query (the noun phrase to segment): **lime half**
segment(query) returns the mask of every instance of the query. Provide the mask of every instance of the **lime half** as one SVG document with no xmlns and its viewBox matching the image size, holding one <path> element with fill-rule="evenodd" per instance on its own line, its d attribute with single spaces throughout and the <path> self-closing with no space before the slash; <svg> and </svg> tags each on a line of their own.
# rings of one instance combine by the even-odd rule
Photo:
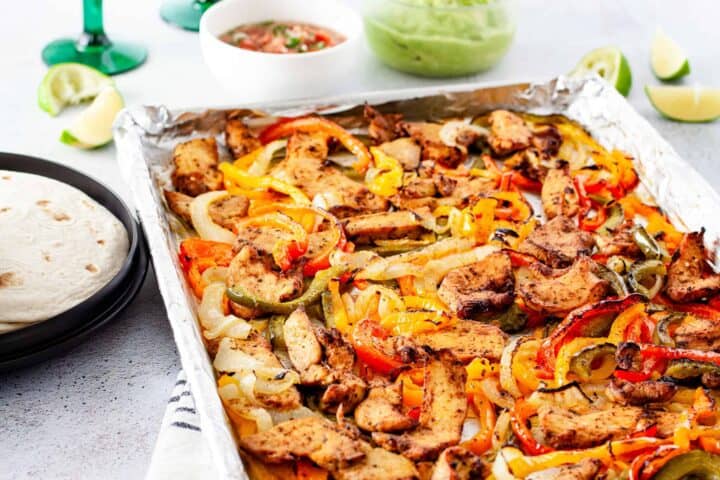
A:
<svg viewBox="0 0 720 480">
<path fill-rule="evenodd" d="M 582 76 L 592 72 L 596 73 L 616 88 L 622 95 L 627 96 L 631 88 L 632 82 L 632 76 L 628 61 L 619 49 L 615 47 L 603 47 L 591 51 L 584 56 L 570 74 L 573 76 Z"/>
<path fill-rule="evenodd" d="M 109 77 L 94 69 L 78 63 L 65 63 L 52 66 L 45 75 L 38 89 L 38 106 L 54 117 L 60 113 L 65 106 L 76 104 L 93 99 L 105 86 L 112 85 L 113 81 Z"/>
<path fill-rule="evenodd" d="M 690 68 L 688 60 L 683 50 L 669 37 L 665 34 L 662 30 L 658 29 L 655 34 L 651 48 L 651 65 L 654 75 L 659 79 L 665 81 L 676 80 L 690 73 Z"/>
<path fill-rule="evenodd" d="M 710 122 L 720 117 L 720 88 L 714 88 L 676 86 L 646 86 L 645 91 L 650 101 L 656 110 L 669 119 L 685 122 Z"/>
<path fill-rule="evenodd" d="M 117 113 L 124 107 L 124 102 L 120 94 L 114 86 L 106 86 L 95 98 L 93 102 L 83 111 L 75 122 L 70 128 L 63 131 L 60 139 L 63 143 L 80 148 L 94 148 L 102 146 L 112 141 L 112 126 Z"/>
</svg>

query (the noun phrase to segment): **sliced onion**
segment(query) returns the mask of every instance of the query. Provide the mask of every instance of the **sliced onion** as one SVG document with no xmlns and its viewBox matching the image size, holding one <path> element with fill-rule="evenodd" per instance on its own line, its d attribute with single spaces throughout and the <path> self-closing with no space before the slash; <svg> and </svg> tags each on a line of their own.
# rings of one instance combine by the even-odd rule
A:
<svg viewBox="0 0 720 480">
<path fill-rule="evenodd" d="M 246 339 L 252 331 L 252 325 L 244 319 L 232 315 L 228 315 L 224 317 L 223 321 L 210 330 L 206 330 L 203 334 L 206 339 L 211 340 L 221 337 L 226 337 L 242 339 Z"/>
<path fill-rule="evenodd" d="M 499 247 L 492 245 L 484 245 L 466 252 L 449 255 L 439 259 L 432 260 L 426 263 L 422 273 L 423 280 L 422 285 L 425 294 L 435 294 L 438 284 L 450 271 L 479 261 L 491 254 L 499 250 Z"/>
<path fill-rule="evenodd" d="M 492 403 L 508 410 L 514 408 L 514 400 L 503 395 L 499 388 L 498 380 L 493 377 L 487 377 L 479 382 L 479 386 L 483 394 Z"/>
<path fill-rule="evenodd" d="M 226 287 L 224 283 L 218 282 L 214 282 L 206 286 L 203 292 L 203 297 L 198 310 L 198 315 L 201 325 L 204 330 L 203 335 L 210 340 L 223 336 L 245 339 L 250 334 L 252 327 L 247 321 L 233 315 L 225 315 L 223 304 Z"/>
<path fill-rule="evenodd" d="M 270 410 L 269 412 L 272 418 L 273 423 L 277 424 L 292 420 L 303 418 L 311 417 L 320 416 L 320 414 L 304 406 L 301 406 L 297 408 L 292 410 Z"/>
<path fill-rule="evenodd" d="M 266 409 L 257 407 L 255 408 L 251 408 L 244 412 L 239 414 L 243 416 L 249 420 L 255 421 L 258 432 L 262 432 L 271 429 L 273 426 L 273 422 L 272 418 L 270 414 Z"/>
<path fill-rule="evenodd" d="M 441 140 L 445 145 L 453 147 L 459 147 L 466 148 L 466 145 L 462 144 L 458 144 L 457 139 L 461 134 L 461 132 L 470 132 L 477 135 L 479 137 L 487 137 L 490 132 L 485 128 L 459 120 L 445 122 L 441 128 L 439 134 Z"/>
<path fill-rule="evenodd" d="M 450 254 L 467 251 L 475 245 L 475 241 L 468 239 L 448 238 L 436 242 L 424 248 L 410 252 L 400 254 L 385 258 L 392 263 L 400 263 L 404 262 L 413 263 L 424 263 L 430 260 L 446 256 Z"/>
<path fill-rule="evenodd" d="M 518 386 L 512 373 L 512 362 L 516 352 L 521 344 L 529 339 L 530 337 L 518 336 L 510 340 L 503 350 L 501 357 L 500 364 L 499 378 L 500 384 L 504 390 L 511 394 L 515 398 L 519 398 L 523 396 Z"/>
<path fill-rule="evenodd" d="M 511 431 L 510 420 L 511 420 L 509 411 L 504 410 L 497 418 L 493 436 L 492 439 L 493 449 L 496 449 L 505 444 L 509 441 Z"/>
<path fill-rule="evenodd" d="M 509 469 L 508 460 L 522 455 L 522 453 L 517 449 L 513 447 L 505 447 L 499 451 L 492 466 L 492 474 L 496 480 L 517 480 L 517 477 L 514 476 Z"/>
<path fill-rule="evenodd" d="M 223 267 L 214 266 L 208 268 L 203 271 L 201 278 L 205 284 L 209 284 L 217 282 L 222 282 L 223 284 L 226 280 L 228 272 L 228 267 Z"/>
<path fill-rule="evenodd" d="M 280 139 L 282 140 L 276 140 L 267 144 L 246 172 L 251 175 L 258 176 L 262 176 L 266 174 L 271 162 L 274 153 L 279 150 L 286 147 L 287 143 L 287 140 Z"/>
<path fill-rule="evenodd" d="M 226 191 L 214 191 L 202 194 L 194 198 L 190 205 L 190 212 L 192 223 L 199 236 L 203 239 L 227 243 L 233 243 L 237 236 L 232 232 L 215 223 L 211 218 L 209 212 L 209 206 L 214 202 L 229 195 Z"/>
</svg>

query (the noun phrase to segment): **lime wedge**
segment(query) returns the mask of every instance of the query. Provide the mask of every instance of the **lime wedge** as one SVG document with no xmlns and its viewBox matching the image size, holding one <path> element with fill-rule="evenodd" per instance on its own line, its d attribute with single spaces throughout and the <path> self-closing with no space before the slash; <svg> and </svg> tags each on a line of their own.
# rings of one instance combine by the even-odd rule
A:
<svg viewBox="0 0 720 480">
<path fill-rule="evenodd" d="M 720 117 L 720 88 L 713 88 L 678 86 L 646 86 L 645 91 L 654 108 L 667 118 L 683 122 L 710 122 Z"/>
<path fill-rule="evenodd" d="M 604 47 L 593 50 L 585 55 L 574 69 L 570 73 L 571 76 L 583 76 L 592 72 L 596 73 L 616 88 L 622 95 L 627 96 L 630 90 L 632 83 L 632 76 L 628 61 L 619 49 L 615 47 Z"/>
<path fill-rule="evenodd" d="M 105 86 L 114 84 L 110 78 L 99 71 L 78 63 L 65 63 L 52 66 L 45 75 L 38 89 L 38 106 L 54 117 L 60 113 L 65 106 L 76 104 L 93 99 Z"/>
<path fill-rule="evenodd" d="M 120 94 L 114 86 L 106 86 L 95 98 L 93 102 L 82 112 L 71 128 L 63 131 L 60 139 L 63 143 L 80 148 L 95 148 L 109 143 L 112 139 L 112 126 L 117 113 L 124 107 L 124 102 Z"/>
<path fill-rule="evenodd" d="M 654 75 L 659 79 L 665 81 L 676 80 L 690 73 L 690 69 L 688 60 L 683 50 L 669 37 L 661 30 L 657 29 L 651 48 L 651 65 Z"/>
</svg>

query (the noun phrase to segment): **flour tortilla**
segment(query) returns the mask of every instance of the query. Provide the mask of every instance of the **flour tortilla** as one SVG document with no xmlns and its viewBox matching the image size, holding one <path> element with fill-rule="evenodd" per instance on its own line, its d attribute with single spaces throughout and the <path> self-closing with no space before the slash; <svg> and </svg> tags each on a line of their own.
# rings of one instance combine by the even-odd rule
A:
<svg viewBox="0 0 720 480">
<path fill-rule="evenodd" d="M 119 271 L 128 254 L 128 235 L 122 223 L 106 209 L 79 190 L 66 184 L 41 176 L 10 171 L 0 170 L 0 333 L 17 329 L 53 317 L 81 303 L 108 283 Z"/>
</svg>

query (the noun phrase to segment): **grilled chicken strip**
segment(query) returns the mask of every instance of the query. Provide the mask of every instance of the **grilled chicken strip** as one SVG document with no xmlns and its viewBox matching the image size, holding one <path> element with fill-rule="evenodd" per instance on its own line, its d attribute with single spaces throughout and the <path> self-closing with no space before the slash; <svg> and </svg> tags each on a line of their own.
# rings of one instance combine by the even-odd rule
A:
<svg viewBox="0 0 720 480">
<path fill-rule="evenodd" d="M 175 167 L 171 176 L 171 180 L 177 191 L 184 193 L 193 197 L 209 191 L 219 190 L 223 188 L 223 179 L 222 174 L 218 169 L 218 152 L 215 138 L 209 137 L 190 140 L 179 144 L 175 148 L 173 154 L 173 162 Z"/>
<path fill-rule="evenodd" d="M 229 230 L 234 230 L 236 222 L 247 215 L 249 205 L 249 201 L 246 197 L 238 195 L 230 195 L 208 205 L 208 212 L 213 222 L 220 225 Z M 190 209 L 190 204 L 194 198 L 179 192 L 165 190 L 164 195 L 170 209 L 188 224 L 192 224 Z"/>
<path fill-rule="evenodd" d="M 642 253 L 634 240 L 632 231 L 634 227 L 634 223 L 630 220 L 623 223 L 613 230 L 611 238 L 601 235 L 595 235 L 595 241 L 598 248 L 596 253 L 600 255 L 609 256 L 618 255 L 633 258 L 642 258 Z"/>
<path fill-rule="evenodd" d="M 532 264 L 528 267 L 519 269 L 516 278 L 516 291 L 530 309 L 550 314 L 561 314 L 566 313 L 582 305 L 595 302 L 603 298 L 607 292 L 609 286 L 608 282 L 596 276 L 594 272 L 595 264 L 590 258 L 582 256 L 571 266 L 562 270 L 554 270 L 538 262 Z"/>
<path fill-rule="evenodd" d="M 577 257 L 590 254 L 594 245 L 594 240 L 592 235 L 577 228 L 574 221 L 564 216 L 557 216 L 532 232 L 519 246 L 518 251 L 534 256 L 544 263 L 554 268 L 564 268 L 573 263 Z"/>
<path fill-rule="evenodd" d="M 298 133 L 291 137 L 288 143 L 288 150 L 286 159 L 280 162 L 272 171 L 273 176 L 301 189 L 308 197 L 312 198 L 319 194 L 324 194 L 331 202 L 328 208 L 333 213 L 342 217 L 364 213 L 384 212 L 387 208 L 387 200 L 373 194 L 362 184 L 351 179 L 336 168 L 325 163 L 328 152 L 327 139 L 322 135 L 313 135 Z"/>
<path fill-rule="evenodd" d="M 400 211 L 376 213 L 346 218 L 342 221 L 346 234 L 355 242 L 361 244 L 369 243 L 373 240 L 381 239 L 417 238 L 428 231 L 423 227 L 423 217 L 430 216 L 430 212 L 427 208 L 417 211 Z"/>
<path fill-rule="evenodd" d="M 488 118 L 490 129 L 489 143 L 493 151 L 499 155 L 504 155 L 527 148 L 530 144 L 532 137 L 532 133 L 522 118 L 511 112 L 504 110 L 496 110 L 491 113 Z"/>
<path fill-rule="evenodd" d="M 228 117 L 225 126 L 225 141 L 233 156 L 236 159 L 246 155 L 262 146 L 261 142 L 254 136 L 247 126 L 242 120 L 231 113 Z"/>
<path fill-rule="evenodd" d="M 660 380 L 658 381 L 652 380 L 642 381 L 634 383 L 617 379 L 613 379 L 606 389 L 606 395 L 613 401 L 622 405 L 627 405 L 642 406 L 651 403 L 662 403 L 670 401 L 678 389 L 674 383 Z"/>
<path fill-rule="evenodd" d="M 657 427 L 658 437 L 665 438 L 672 435 L 681 414 L 656 410 L 648 410 L 638 407 L 629 406 L 615 407 L 605 410 L 596 411 L 585 414 L 577 414 L 559 407 L 549 406 L 541 406 L 538 412 L 540 429 L 544 438 L 544 443 L 559 449 L 579 449 L 592 447 L 608 441 L 624 438 L 636 432 L 642 432 L 653 425 Z"/>
<path fill-rule="evenodd" d="M 531 141 L 532 147 L 543 155 L 548 156 L 556 156 L 562 143 L 562 137 L 555 125 L 537 125 L 532 128 L 532 133 L 533 135 Z"/>
<path fill-rule="evenodd" d="M 393 432 L 406 430 L 415 426 L 417 422 L 402 411 L 402 382 L 397 382 L 391 385 L 377 386 L 371 388 L 366 399 L 357 406 L 354 413 L 356 424 L 363 430 L 373 432 Z"/>
<path fill-rule="evenodd" d="M 693 349 L 705 351 L 720 351 L 720 323 L 714 320 L 705 319 L 689 315 L 679 323 L 673 334 L 673 338 L 677 347 L 682 348 Z"/>
<path fill-rule="evenodd" d="M 419 144 L 422 150 L 422 159 L 437 162 L 449 168 L 455 168 L 466 160 L 467 153 L 459 148 L 447 145 L 442 141 L 440 136 L 441 124 L 425 122 L 403 122 L 400 127 L 412 138 Z"/>
<path fill-rule="evenodd" d="M 320 408 L 325 411 L 336 411 L 341 403 L 344 411 L 351 411 L 365 396 L 366 384 L 362 379 L 352 373 L 355 361 L 354 351 L 342 338 L 338 331 L 313 326 L 304 309 L 298 309 L 288 317 L 283 327 L 283 333 L 289 356 L 293 366 L 301 373 L 301 382 L 305 385 L 326 387 L 320 399 Z M 324 357 L 326 363 L 321 363 Z"/>
<path fill-rule="evenodd" d="M 472 480 L 485 478 L 490 474 L 490 470 L 488 466 L 481 458 L 465 448 L 457 446 L 445 449 L 441 454 L 434 466 L 431 478 L 430 480 Z"/>
<path fill-rule="evenodd" d="M 261 299 L 271 302 L 280 302 L 294 298 L 302 292 L 303 284 L 303 276 L 301 270 L 297 269 L 282 273 L 274 270 L 272 264 L 272 258 L 266 255 L 262 255 L 252 246 L 245 245 L 241 247 L 239 251 L 229 265 L 227 281 L 229 287 L 240 286 L 249 294 Z"/>
<path fill-rule="evenodd" d="M 372 434 L 373 440 L 379 445 L 391 451 L 399 453 L 413 461 L 435 459 L 445 448 L 459 444 L 463 425 L 467 411 L 467 399 L 465 393 L 466 372 L 464 367 L 448 352 L 439 352 L 426 364 L 423 391 L 423 399 L 418 426 L 413 430 L 400 434 L 376 432 Z"/>
<path fill-rule="evenodd" d="M 547 218 L 550 219 L 560 216 L 567 217 L 572 217 L 577 214 L 579 207 L 579 198 L 571 177 L 566 169 L 556 168 L 548 171 L 542 186 L 541 195 L 541 199 L 544 212 Z"/>
<path fill-rule="evenodd" d="M 251 356 L 267 367 L 279 368 L 283 368 L 281 363 L 272 350 L 272 346 L 266 338 L 261 334 L 254 331 L 245 339 L 231 338 L 227 337 L 223 338 L 222 342 L 229 342 L 232 349 L 239 350 Z M 282 392 L 277 394 L 255 393 L 256 399 L 263 405 L 270 408 L 289 409 L 298 408 L 301 404 L 301 398 L 297 389 L 293 386 Z"/>
<path fill-rule="evenodd" d="M 602 460 L 587 458 L 581 460 L 575 464 L 567 464 L 535 472 L 525 477 L 525 480 L 595 480 L 603 465 Z"/>
<path fill-rule="evenodd" d="M 240 447 L 267 463 L 277 463 L 294 461 L 300 458 L 308 458 L 324 469 L 335 472 L 365 458 L 368 447 L 357 435 L 331 421 L 319 416 L 312 416 L 280 423 L 268 430 L 244 437 L 239 439 Z"/>
<path fill-rule="evenodd" d="M 706 261 L 707 257 L 703 239 L 705 230 L 686 234 L 668 269 L 667 282 L 665 290 L 667 294 L 674 302 L 693 302 L 710 296 L 720 291 L 720 274 L 713 273 Z"/>
<path fill-rule="evenodd" d="M 365 119 L 368 123 L 368 133 L 370 137 L 376 144 L 380 144 L 392 141 L 402 134 L 402 130 L 399 125 L 402 119 L 402 114 L 383 114 L 376 109 L 366 104 L 363 111 Z"/>
<path fill-rule="evenodd" d="M 367 451 L 365 459 L 347 468 L 342 468 L 336 472 L 333 472 L 333 477 L 337 480 L 375 480 L 379 479 L 388 480 L 417 480 L 419 477 L 418 472 L 414 465 L 411 461 L 400 455 L 395 454 L 381 448 L 372 448 Z"/>
<path fill-rule="evenodd" d="M 443 302 L 450 307 L 451 311 L 461 318 L 474 318 L 481 314 L 493 311 L 499 311 L 508 307 L 514 301 L 514 278 L 510 258 L 506 253 L 494 253 L 475 263 L 453 270 L 445 276 L 440 285 L 438 295 Z"/>
<path fill-rule="evenodd" d="M 420 163 L 421 153 L 421 147 L 411 138 L 406 137 L 383 143 L 378 147 L 389 156 L 399 161 L 405 171 L 412 171 L 417 169 Z"/>
<path fill-rule="evenodd" d="M 492 360 L 499 360 L 507 339 L 507 334 L 494 325 L 470 320 L 458 320 L 453 326 L 429 333 L 416 333 L 412 339 L 416 344 L 428 347 L 434 350 L 448 350 L 462 362 L 468 362 L 475 358 L 480 357 Z"/>
</svg>

